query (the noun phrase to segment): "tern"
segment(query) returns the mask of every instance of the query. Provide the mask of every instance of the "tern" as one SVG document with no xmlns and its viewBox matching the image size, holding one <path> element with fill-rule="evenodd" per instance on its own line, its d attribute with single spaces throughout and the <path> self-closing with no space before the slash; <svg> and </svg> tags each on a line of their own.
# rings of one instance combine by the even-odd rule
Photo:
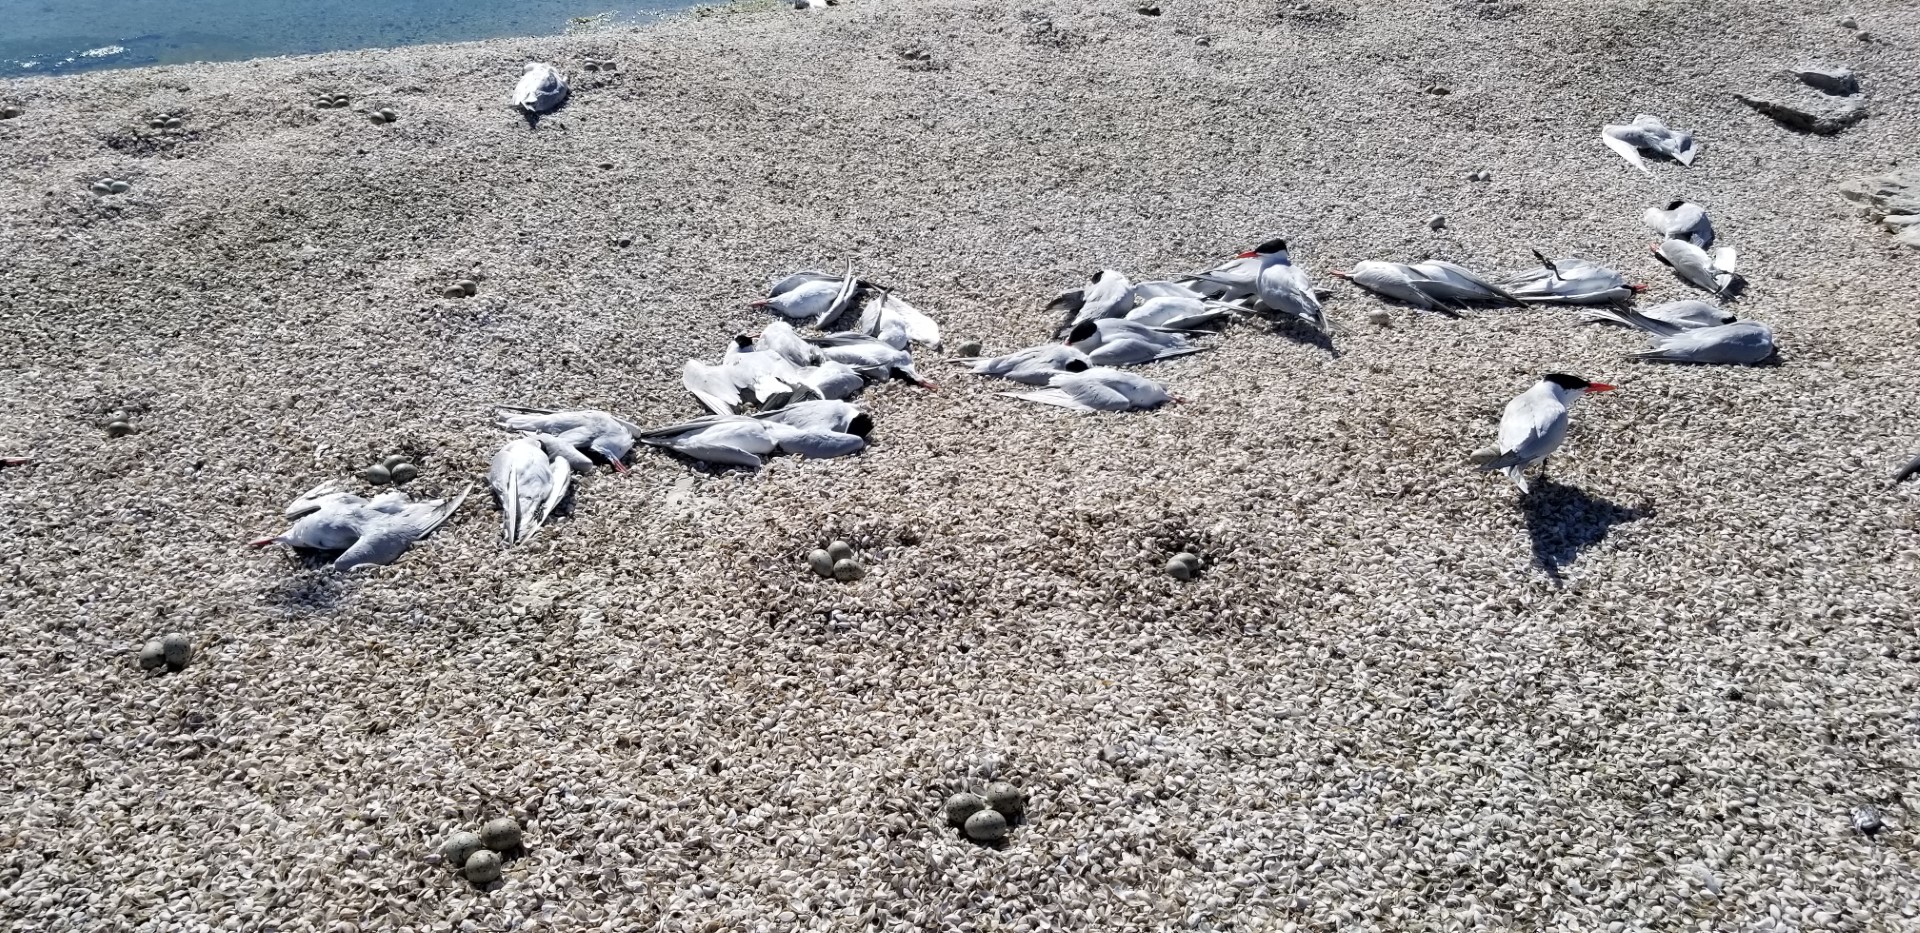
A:
<svg viewBox="0 0 1920 933">
<path fill-rule="evenodd" d="M 1648 208 L 1642 217 L 1645 225 L 1665 239 L 1685 240 L 1703 248 L 1711 248 L 1715 235 L 1711 222 L 1704 209 L 1694 203 L 1681 199 L 1672 201 L 1664 208 Z"/>
<path fill-rule="evenodd" d="M 563 500 L 571 484 L 572 472 L 567 459 L 561 456 L 549 456 L 540 440 L 530 435 L 510 442 L 498 451 L 491 462 L 488 478 L 503 513 L 503 538 L 509 545 L 522 543 L 532 537 Z"/>
<path fill-rule="evenodd" d="M 433 532 L 460 507 L 472 486 L 465 487 L 453 500 L 412 501 L 400 491 L 385 493 L 370 500 L 339 491 L 332 483 L 325 483 L 305 493 L 288 506 L 283 515 L 295 521 L 284 533 L 248 542 L 251 548 L 279 544 L 293 549 L 343 552 L 332 562 L 336 570 L 349 571 L 362 566 L 391 564 L 415 541 Z"/>
<path fill-rule="evenodd" d="M 1645 309 L 1605 308 L 1585 308 L 1578 312 L 1584 321 L 1596 323 L 1613 323 L 1636 328 L 1659 334 L 1667 334 L 1689 329 L 1734 323 L 1737 319 L 1735 315 L 1706 301 L 1690 299 L 1666 303 Z"/>
<path fill-rule="evenodd" d="M 955 361 L 971 365 L 971 371 L 976 374 L 1001 378 L 1027 385 L 1047 386 L 1056 375 L 1064 373 L 1084 372 L 1092 366 L 1085 353 L 1064 344 L 1050 343 L 991 358 L 968 358 Z"/>
<path fill-rule="evenodd" d="M 1772 331 L 1767 325 L 1750 320 L 1735 323 L 1688 329 L 1666 334 L 1655 333 L 1652 337 L 1653 348 L 1629 354 L 1630 359 L 1659 362 L 1730 365 L 1753 365 L 1762 363 L 1773 357 L 1777 351 Z"/>
<path fill-rule="evenodd" d="M 1609 304 L 1627 301 L 1636 293 L 1645 289 L 1644 285 L 1630 284 L 1618 272 L 1583 259 L 1573 258 L 1549 260 L 1537 250 L 1533 253 L 1542 266 L 1511 276 L 1504 286 L 1505 291 L 1520 301 L 1538 303 L 1587 304 Z"/>
<path fill-rule="evenodd" d="M 1671 268 L 1678 277 L 1689 284 L 1717 294 L 1724 294 L 1735 277 L 1736 251 L 1730 247 L 1717 248 L 1711 255 L 1689 240 L 1668 239 L 1652 244 L 1651 251 L 1657 260 Z"/>
<path fill-rule="evenodd" d="M 1065 373 L 1055 376 L 1048 388 L 1028 392 L 1000 393 L 1008 397 L 1063 407 L 1085 412 L 1121 412 L 1156 408 L 1169 402 L 1178 401 L 1161 384 L 1130 373 L 1108 368 L 1093 368 L 1079 373 Z"/>
<path fill-rule="evenodd" d="M 1523 472 L 1535 464 L 1543 464 L 1561 445 L 1567 432 L 1570 406 L 1588 392 L 1612 392 L 1616 387 L 1608 384 L 1591 382 L 1576 376 L 1555 373 L 1543 376 L 1534 386 L 1514 399 L 1506 406 L 1499 428 L 1497 447 L 1499 455 L 1478 467 L 1481 472 L 1503 471 L 1524 494 L 1531 491 Z"/>
<path fill-rule="evenodd" d="M 1653 174 L 1640 155 L 1641 149 L 1659 153 L 1690 167 L 1698 150 L 1692 132 L 1669 129 L 1658 117 L 1643 114 L 1635 117 L 1631 124 L 1603 125 L 1601 138 L 1608 147 L 1646 174 Z"/>
<path fill-rule="evenodd" d="M 510 99 L 512 104 L 529 114 L 537 115 L 553 110 L 566 100 L 570 92 L 567 81 L 550 63 L 530 62 L 525 65 L 522 76 L 515 86 Z"/>
<path fill-rule="evenodd" d="M 596 410 L 552 411 L 511 406 L 496 406 L 496 425 L 507 430 L 549 435 L 567 446 L 597 454 L 609 461 L 617 472 L 627 472 L 623 459 L 632 448 L 634 438 L 625 423 L 603 411 Z"/>
<path fill-rule="evenodd" d="M 1066 335 L 1065 344 L 1085 354 L 1093 366 L 1122 366 L 1157 361 L 1204 351 L 1209 348 L 1191 346 L 1180 332 L 1153 327 L 1124 319 L 1085 320 Z"/>
<path fill-rule="evenodd" d="M 1253 284 L 1258 306 L 1266 310 L 1290 316 L 1310 325 L 1323 334 L 1328 331 L 1328 324 L 1319 300 L 1304 272 L 1291 264 L 1288 243 L 1284 238 L 1273 238 L 1235 258 L 1242 260 L 1255 260 L 1258 264 Z"/>
<path fill-rule="evenodd" d="M 1064 292 L 1049 302 L 1046 309 L 1064 311 L 1062 320 L 1055 337 L 1063 336 L 1074 327 L 1087 321 L 1122 317 L 1133 308 L 1135 299 L 1134 288 L 1127 276 L 1114 270 L 1102 270 L 1094 274 L 1087 285 Z"/>
</svg>

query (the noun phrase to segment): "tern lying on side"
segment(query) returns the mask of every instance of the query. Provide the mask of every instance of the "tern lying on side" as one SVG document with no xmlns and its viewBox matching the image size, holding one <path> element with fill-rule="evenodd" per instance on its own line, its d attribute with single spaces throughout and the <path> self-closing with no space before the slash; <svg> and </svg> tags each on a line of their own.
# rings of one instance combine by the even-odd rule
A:
<svg viewBox="0 0 1920 933">
<path fill-rule="evenodd" d="M 1687 240 L 1670 239 L 1653 244 L 1650 249 L 1657 260 L 1671 268 L 1678 277 L 1689 284 L 1717 294 L 1724 294 L 1735 277 L 1736 251 L 1731 247 L 1718 248 L 1710 255 L 1700 247 Z"/>
<path fill-rule="evenodd" d="M 564 499 L 572 481 L 572 470 L 564 456 L 549 456 L 538 437 L 524 436 L 510 442 L 498 451 L 491 462 L 488 477 L 503 514 L 503 538 L 509 545 L 522 543 L 532 537 Z"/>
<path fill-rule="evenodd" d="M 1619 272 L 1577 257 L 1550 261 L 1535 249 L 1534 254 L 1542 266 L 1512 275 L 1503 287 L 1507 293 L 1525 303 L 1606 304 L 1625 302 L 1646 286 L 1630 284 Z"/>
<path fill-rule="evenodd" d="M 1377 261 L 1360 261 L 1349 271 L 1332 273 L 1376 294 L 1429 310 L 1440 310 L 1469 303 L 1494 302 L 1517 305 L 1522 303 L 1506 291 L 1459 265 L 1442 260 L 1429 260 L 1412 265 Z"/>
<path fill-rule="evenodd" d="M 1650 175 L 1652 171 L 1641 158 L 1640 150 L 1655 152 L 1690 166 L 1697 152 L 1697 147 L 1691 132 L 1670 129 L 1657 117 L 1642 114 L 1635 117 L 1631 124 L 1603 125 L 1602 138 L 1607 146 L 1643 172 Z"/>
<path fill-rule="evenodd" d="M 833 276 L 823 272 L 808 270 L 791 274 L 776 282 L 770 288 L 768 298 L 750 303 L 752 307 L 772 310 L 792 321 L 811 321 L 813 326 L 823 328 L 833 325 L 869 285 L 855 278 L 851 262 L 843 276 Z"/>
<path fill-rule="evenodd" d="M 1048 388 L 1028 392 L 1000 393 L 1004 396 L 1088 412 L 1120 412 L 1155 408 L 1176 400 L 1161 384 L 1130 373 L 1108 368 L 1092 368 L 1080 373 L 1066 373 L 1055 376 Z"/>
<path fill-rule="evenodd" d="M 412 501 L 403 493 L 394 490 L 370 500 L 339 491 L 332 483 L 325 483 L 299 496 L 283 513 L 295 522 L 284 533 L 248 542 L 251 548 L 279 544 L 296 549 L 343 552 L 332 563 L 336 569 L 345 571 L 368 565 L 387 565 L 400 557 L 413 542 L 433 532 L 460 507 L 472 486 L 465 487 L 453 500 Z"/>
<path fill-rule="evenodd" d="M 1113 270 L 1102 270 L 1094 274 L 1087 285 L 1061 293 L 1048 303 L 1047 310 L 1063 311 L 1063 316 L 1054 336 L 1062 337 L 1076 326 L 1088 321 L 1122 317 L 1133 308 L 1135 300 L 1134 287 L 1126 275 Z"/>
<path fill-rule="evenodd" d="M 1751 321 L 1741 321 L 1736 323 L 1689 329 L 1667 334 L 1653 334 L 1651 349 L 1628 354 L 1631 359 L 1659 362 L 1731 365 L 1752 365 L 1765 362 L 1777 353 L 1772 331 L 1764 324 Z"/>
<path fill-rule="evenodd" d="M 1711 248 L 1715 235 L 1711 222 L 1704 209 L 1697 204 L 1682 199 L 1671 201 L 1665 209 L 1650 208 L 1642 215 L 1645 225 L 1665 239 L 1685 240 L 1703 248 Z"/>
<path fill-rule="evenodd" d="M 1706 301 L 1689 299 L 1662 304 L 1644 309 L 1611 308 L 1603 307 L 1581 309 L 1579 313 L 1582 320 L 1592 323 L 1612 323 L 1636 328 L 1659 334 L 1669 334 L 1684 330 L 1732 323 L 1737 320 L 1735 315 Z"/>
<path fill-rule="evenodd" d="M 503 405 L 496 407 L 496 426 L 511 431 L 553 436 L 558 442 L 576 450 L 597 454 L 609 461 L 617 472 L 627 472 L 623 459 L 633 446 L 633 437 L 623 422 L 603 411 L 594 410 L 554 411 Z"/>
<path fill-rule="evenodd" d="M 1063 373 L 1084 372 L 1092 366 L 1085 353 L 1063 344 L 1049 343 L 990 358 L 963 358 L 954 362 L 969 364 L 974 374 L 1001 378 L 1027 385 L 1047 386 L 1056 375 Z"/>
<path fill-rule="evenodd" d="M 570 92 L 567 80 L 549 63 L 529 62 L 525 65 L 522 76 L 515 86 L 510 98 L 512 104 L 530 114 L 541 114 L 552 110 L 565 101 Z"/>
<path fill-rule="evenodd" d="M 776 451 L 821 459 L 842 456 L 863 450 L 873 427 L 872 417 L 850 404 L 834 401 L 807 401 L 755 416 L 717 415 L 639 432 L 639 441 L 709 464 L 758 468 Z"/>
<path fill-rule="evenodd" d="M 1066 336 L 1066 345 L 1085 354 L 1093 366 L 1125 366 L 1157 361 L 1200 352 L 1211 348 L 1191 346 L 1183 334 L 1170 330 L 1152 327 L 1124 319 L 1088 320 L 1074 327 Z"/>
</svg>

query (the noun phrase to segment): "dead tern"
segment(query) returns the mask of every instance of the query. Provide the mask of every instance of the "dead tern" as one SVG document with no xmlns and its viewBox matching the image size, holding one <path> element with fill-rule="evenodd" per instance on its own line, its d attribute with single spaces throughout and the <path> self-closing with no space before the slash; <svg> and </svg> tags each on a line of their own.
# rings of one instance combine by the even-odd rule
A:
<svg viewBox="0 0 1920 933">
<path fill-rule="evenodd" d="M 1085 354 L 1093 366 L 1125 366 L 1157 361 L 1201 352 L 1210 348 L 1191 346 L 1182 333 L 1123 319 L 1103 319 L 1082 322 L 1069 331 L 1065 339 L 1067 345 Z"/>
<path fill-rule="evenodd" d="M 1578 258 L 1550 260 L 1535 249 L 1532 254 L 1542 263 L 1540 267 L 1515 274 L 1503 284 L 1504 291 L 1522 302 L 1574 304 L 1608 304 L 1628 301 L 1646 286 L 1628 283 L 1624 276 L 1609 268 Z"/>
<path fill-rule="evenodd" d="M 1542 464 L 1561 446 L 1567 432 L 1570 406 L 1586 393 L 1614 391 L 1615 386 L 1591 382 L 1576 376 L 1555 373 L 1543 376 L 1534 386 L 1511 401 L 1505 408 L 1499 428 L 1497 447 L 1500 455 L 1478 467 L 1481 472 L 1502 471 L 1524 493 L 1531 491 L 1523 471 L 1536 464 Z"/>
<path fill-rule="evenodd" d="M 1256 254 L 1241 253 L 1229 260 L 1203 272 L 1180 278 L 1178 283 L 1206 297 L 1222 301 L 1235 302 L 1254 297 L 1256 293 L 1256 282 L 1262 263 Z"/>
<path fill-rule="evenodd" d="M 1671 201 L 1665 208 L 1648 208 L 1643 215 L 1645 225 L 1665 239 L 1685 240 L 1703 248 L 1711 248 L 1715 235 L 1711 222 L 1704 209 L 1695 203 L 1680 199 Z"/>
<path fill-rule="evenodd" d="M 845 274 L 840 276 L 809 270 L 791 274 L 773 284 L 766 299 L 751 302 L 751 307 L 772 310 L 790 320 L 811 322 L 813 326 L 821 328 L 832 326 L 868 285 L 853 276 L 853 265 L 849 263 Z"/>
<path fill-rule="evenodd" d="M 552 110 L 565 101 L 571 91 L 566 80 L 550 63 L 530 62 L 525 65 L 522 76 L 517 83 L 510 98 L 512 104 L 529 114 L 541 114 Z"/>
<path fill-rule="evenodd" d="M 1586 308 L 1579 312 L 1582 319 L 1588 322 L 1621 324 L 1659 334 L 1668 334 L 1690 329 L 1733 323 L 1737 320 L 1736 315 L 1706 301 L 1690 299 L 1661 304 L 1646 309 Z"/>
<path fill-rule="evenodd" d="M 1657 117 L 1643 114 L 1635 117 L 1631 124 L 1603 125 L 1601 138 L 1607 146 L 1644 173 L 1651 175 L 1652 171 L 1641 157 L 1640 150 L 1646 150 L 1658 153 L 1690 166 L 1697 152 L 1697 146 L 1691 132 L 1670 129 Z"/>
<path fill-rule="evenodd" d="M 451 500 L 412 501 L 401 492 L 388 492 L 371 500 L 337 491 L 333 484 L 324 484 L 303 494 L 285 509 L 285 517 L 295 521 L 284 533 L 248 542 L 252 548 L 276 544 L 300 550 L 341 551 L 332 563 L 336 570 L 350 571 L 362 566 L 390 564 L 401 556 L 413 542 L 433 532 L 458 509 L 471 489 L 470 484 Z"/>
<path fill-rule="evenodd" d="M 1133 285 L 1126 275 L 1113 270 L 1102 270 L 1094 274 L 1087 285 L 1060 294 L 1047 305 L 1047 310 L 1059 310 L 1063 312 L 1062 320 L 1056 332 L 1056 337 L 1063 336 L 1074 327 L 1086 321 L 1123 317 L 1134 306 L 1135 298 Z"/>
<path fill-rule="evenodd" d="M 1027 392 L 1001 393 L 1003 396 L 1087 412 L 1121 412 L 1156 408 L 1169 402 L 1177 401 L 1161 384 L 1128 372 L 1096 366 L 1083 372 L 1057 374 L 1047 388 Z"/>
<path fill-rule="evenodd" d="M 1193 329 L 1210 324 L 1237 311 L 1247 310 L 1237 305 L 1184 295 L 1164 294 L 1148 298 L 1127 313 L 1123 320 L 1151 326 L 1175 329 Z M 1136 295 L 1140 291 L 1136 285 Z"/>
<path fill-rule="evenodd" d="M 1731 247 L 1717 248 L 1711 255 L 1689 240 L 1668 239 L 1652 244 L 1651 250 L 1656 259 L 1671 269 L 1684 282 L 1717 294 L 1724 294 L 1735 278 L 1736 251 Z"/>
<path fill-rule="evenodd" d="M 936 321 L 898 297 L 890 290 L 881 289 L 878 300 L 870 297 L 864 304 L 857 330 L 874 337 L 897 349 L 906 350 L 910 344 L 918 344 L 938 349 L 942 344 L 941 331 Z"/>
<path fill-rule="evenodd" d="M 1736 323 L 1689 329 L 1667 334 L 1652 334 L 1652 349 L 1629 354 L 1629 358 L 1644 361 L 1719 365 L 1753 365 L 1765 362 L 1777 353 L 1772 331 L 1766 324 L 1750 321 L 1741 321 Z"/>
<path fill-rule="evenodd" d="M 509 545 L 522 543 L 533 536 L 566 496 L 572 480 L 572 471 L 565 457 L 549 456 L 539 438 L 524 435 L 502 447 L 491 461 L 488 478 L 499 503 L 503 517 L 503 538 Z"/>
<path fill-rule="evenodd" d="M 817 347 L 822 360 L 844 365 L 873 381 L 879 382 L 897 376 L 924 388 L 935 389 L 934 384 L 919 375 L 914 366 L 911 353 L 903 349 L 898 349 L 876 338 L 852 333 L 814 336 L 807 341 Z"/>
<path fill-rule="evenodd" d="M 1889 484 L 1889 487 L 1895 486 L 1913 476 L 1920 475 L 1920 455 L 1916 455 L 1897 471 Z"/>
<path fill-rule="evenodd" d="M 991 358 L 975 358 L 956 360 L 971 365 L 971 371 L 976 374 L 1001 378 L 1027 385 L 1047 386 L 1056 375 L 1064 373 L 1084 372 L 1092 366 L 1085 353 L 1064 344 L 1050 343 Z"/>
<path fill-rule="evenodd" d="M 627 424 L 601 410 L 553 411 L 512 406 L 496 406 L 496 426 L 512 431 L 551 435 L 559 441 L 580 450 L 595 453 L 609 461 L 617 472 L 627 472 L 623 459 L 632 448 L 634 439 Z"/>
</svg>

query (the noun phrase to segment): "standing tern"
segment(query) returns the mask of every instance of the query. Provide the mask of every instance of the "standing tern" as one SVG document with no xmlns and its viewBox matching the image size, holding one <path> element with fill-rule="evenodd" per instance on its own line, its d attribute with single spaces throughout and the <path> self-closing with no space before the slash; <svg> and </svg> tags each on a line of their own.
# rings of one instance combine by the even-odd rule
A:
<svg viewBox="0 0 1920 933">
<path fill-rule="evenodd" d="M 1570 405 L 1587 393 L 1613 391 L 1616 386 L 1591 382 L 1576 376 L 1555 373 L 1543 376 L 1534 386 L 1514 399 L 1506 406 L 1499 428 L 1497 447 L 1500 456 L 1478 466 L 1481 472 L 1502 471 L 1525 493 L 1531 491 L 1523 471 L 1535 464 L 1542 464 L 1564 441 L 1568 426 Z"/>
<path fill-rule="evenodd" d="M 1266 310 L 1290 316 L 1312 326 L 1323 335 L 1328 331 L 1328 324 L 1319 299 L 1315 294 L 1305 273 L 1291 264 L 1287 240 L 1275 237 L 1240 255 L 1236 259 L 1257 261 L 1258 265 L 1253 284 L 1257 304 Z"/>
<path fill-rule="evenodd" d="M 248 542 L 251 548 L 277 544 L 301 550 L 342 551 L 332 564 L 338 570 L 349 571 L 362 566 L 390 564 L 401 556 L 413 542 L 433 532 L 460 507 L 472 486 L 465 487 L 453 500 L 412 501 L 401 492 L 389 492 L 370 500 L 337 491 L 330 484 L 323 484 L 297 498 L 286 510 L 285 517 L 296 520 L 284 533 Z"/>
<path fill-rule="evenodd" d="M 572 472 L 565 457 L 548 455 L 540 440 L 524 435 L 502 447 L 491 461 L 488 478 L 503 513 L 503 538 L 509 545 L 522 543 L 532 537 L 564 499 L 572 480 Z"/>
<path fill-rule="evenodd" d="M 551 111 L 565 101 L 571 91 L 566 80 L 550 63 L 530 62 L 525 65 L 522 77 L 517 83 L 510 98 L 512 104 L 529 114 L 536 115 Z"/>
<path fill-rule="evenodd" d="M 1702 248 L 1687 240 L 1669 239 L 1651 245 L 1651 250 L 1656 259 L 1671 268 L 1678 277 L 1689 284 L 1717 294 L 1723 294 L 1735 277 L 1736 251 L 1730 247 L 1717 248 L 1711 256 Z"/>
<path fill-rule="evenodd" d="M 1665 239 L 1686 240 L 1701 248 L 1711 248 L 1715 235 L 1711 222 L 1704 209 L 1695 203 L 1680 199 L 1671 201 L 1666 208 L 1648 208 L 1643 215 L 1644 224 Z"/>
<path fill-rule="evenodd" d="M 575 448 L 592 452 L 608 460 L 617 472 L 627 472 L 623 459 L 632 448 L 634 439 L 626 424 L 601 410 L 548 411 L 510 406 L 497 406 L 496 426 L 512 431 L 552 435 L 559 441 Z"/>
<path fill-rule="evenodd" d="M 1643 114 L 1635 117 L 1631 124 L 1603 125 L 1601 138 L 1607 146 L 1643 172 L 1649 175 L 1653 174 L 1640 155 L 1640 149 L 1659 153 L 1690 167 L 1698 150 L 1692 132 L 1669 129 L 1658 117 Z"/>
<path fill-rule="evenodd" d="M 1000 393 L 1004 396 L 1087 412 L 1121 412 L 1156 408 L 1169 402 L 1177 401 L 1161 384 L 1130 373 L 1108 368 L 1092 368 L 1083 372 L 1058 374 L 1047 388 L 1029 392 Z"/>
</svg>

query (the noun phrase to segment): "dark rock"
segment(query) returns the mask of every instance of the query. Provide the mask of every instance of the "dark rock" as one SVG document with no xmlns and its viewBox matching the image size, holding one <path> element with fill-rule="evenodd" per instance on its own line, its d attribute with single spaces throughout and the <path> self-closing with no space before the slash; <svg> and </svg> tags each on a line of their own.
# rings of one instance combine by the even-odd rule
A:
<svg viewBox="0 0 1920 933">
<path fill-rule="evenodd" d="M 1793 71 L 1794 76 L 1804 84 L 1831 95 L 1851 95 L 1859 92 L 1858 80 L 1854 72 L 1844 67 L 1806 67 Z"/>
<path fill-rule="evenodd" d="M 1857 103 L 1841 104 L 1807 100 L 1797 101 L 1763 92 L 1755 95 L 1735 94 L 1736 99 L 1791 129 L 1818 135 L 1834 135 L 1868 116 L 1866 109 Z"/>
</svg>

